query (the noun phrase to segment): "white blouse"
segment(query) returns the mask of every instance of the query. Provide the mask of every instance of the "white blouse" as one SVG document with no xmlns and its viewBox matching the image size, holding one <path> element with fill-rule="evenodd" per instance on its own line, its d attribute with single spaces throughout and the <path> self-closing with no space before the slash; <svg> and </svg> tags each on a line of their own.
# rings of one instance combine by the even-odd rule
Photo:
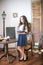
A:
<svg viewBox="0 0 43 65">
<path fill-rule="evenodd" d="M 26 25 L 25 30 L 23 30 L 24 24 L 22 24 L 18 29 L 17 31 L 19 32 L 20 30 L 20 32 L 25 31 L 23 32 L 28 32 L 27 27 Z"/>
</svg>

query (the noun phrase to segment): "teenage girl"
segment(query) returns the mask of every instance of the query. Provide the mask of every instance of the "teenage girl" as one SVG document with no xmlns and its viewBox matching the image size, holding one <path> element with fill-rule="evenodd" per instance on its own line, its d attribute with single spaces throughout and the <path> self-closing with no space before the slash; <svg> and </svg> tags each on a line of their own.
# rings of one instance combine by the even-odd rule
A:
<svg viewBox="0 0 43 65">
<path fill-rule="evenodd" d="M 28 45 L 27 44 L 27 39 L 28 27 L 28 22 L 26 16 L 25 17 L 24 15 L 20 17 L 20 20 L 17 32 L 18 34 L 18 44 L 17 42 L 18 49 L 21 55 L 21 58 L 18 60 L 24 60 L 25 61 L 26 60 L 26 56 L 24 52 L 24 46 Z"/>
</svg>

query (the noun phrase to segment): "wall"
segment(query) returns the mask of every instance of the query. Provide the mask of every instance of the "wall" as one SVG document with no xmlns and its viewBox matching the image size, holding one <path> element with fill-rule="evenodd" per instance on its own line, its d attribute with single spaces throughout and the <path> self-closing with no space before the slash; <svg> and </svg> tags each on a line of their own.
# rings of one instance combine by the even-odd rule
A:
<svg viewBox="0 0 43 65">
<path fill-rule="evenodd" d="M 6 15 L 6 23 L 5 21 L 6 27 L 12 26 L 16 27 L 16 30 L 17 31 L 17 28 L 19 21 L 20 16 L 22 15 L 26 15 L 29 22 L 31 22 L 32 18 L 31 17 L 31 12 L 32 14 L 31 9 L 32 11 L 31 4 L 31 0 L 0 0 L 0 26 L 2 30 L 2 26 L 1 26 L 3 21 L 2 18 L 1 13 L 2 15 L 2 13 L 5 9 Z M 13 18 L 13 13 L 18 13 L 18 17 L 17 18 Z M 16 38 L 17 38 L 17 32 L 16 31 Z M 2 31 L 3 34 L 3 30 L 0 32 L 0 35 Z M 15 45 L 10 45 L 13 46 Z"/>
</svg>

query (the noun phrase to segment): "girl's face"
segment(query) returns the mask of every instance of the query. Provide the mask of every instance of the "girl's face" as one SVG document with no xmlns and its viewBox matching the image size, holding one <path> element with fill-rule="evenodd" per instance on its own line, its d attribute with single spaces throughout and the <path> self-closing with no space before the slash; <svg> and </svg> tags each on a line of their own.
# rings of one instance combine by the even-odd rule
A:
<svg viewBox="0 0 43 65">
<path fill-rule="evenodd" d="M 23 24 L 24 22 L 24 20 L 22 16 L 20 19 Z"/>
</svg>

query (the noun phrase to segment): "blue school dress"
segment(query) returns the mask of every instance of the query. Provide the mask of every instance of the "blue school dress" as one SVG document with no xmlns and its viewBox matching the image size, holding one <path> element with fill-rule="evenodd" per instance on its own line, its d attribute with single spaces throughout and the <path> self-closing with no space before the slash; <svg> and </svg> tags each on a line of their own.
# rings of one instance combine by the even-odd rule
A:
<svg viewBox="0 0 43 65">
<path fill-rule="evenodd" d="M 26 26 L 24 31 L 23 29 L 24 25 L 23 23 L 18 29 L 18 32 L 24 32 L 22 31 L 26 32 L 26 34 L 18 34 L 18 41 L 17 46 L 26 46 L 27 45 L 27 31 L 28 33 L 27 28 Z"/>
</svg>

